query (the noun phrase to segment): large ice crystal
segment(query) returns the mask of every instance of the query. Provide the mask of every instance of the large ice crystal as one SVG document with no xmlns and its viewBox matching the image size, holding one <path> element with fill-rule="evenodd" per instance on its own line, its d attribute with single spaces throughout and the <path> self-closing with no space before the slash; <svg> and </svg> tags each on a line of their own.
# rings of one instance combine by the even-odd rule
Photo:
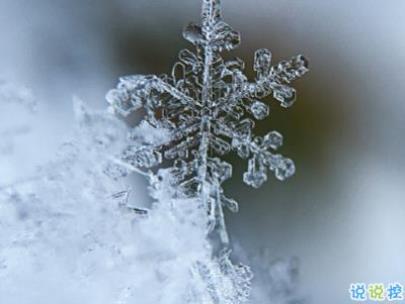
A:
<svg viewBox="0 0 405 304">
<path fill-rule="evenodd" d="M 28 176 L 18 183 L 4 185 L 0 181 L 0 302 L 10 304 L 46 303 L 149 304 L 240 304 L 248 302 L 252 280 L 250 267 L 232 263 L 222 207 L 238 212 L 238 202 L 226 196 L 221 184 L 232 177 L 232 166 L 221 158 L 232 151 L 247 161 L 248 169 L 243 178 L 248 185 L 259 188 L 266 180 L 269 169 L 281 181 L 294 174 L 294 165 L 291 160 L 275 152 L 283 143 L 282 135 L 274 130 L 261 137 L 253 135 L 254 121 L 265 119 L 270 113 L 269 105 L 261 100 L 271 95 L 284 107 L 292 106 L 296 91 L 288 85 L 307 71 L 307 62 L 301 55 L 275 65 L 271 65 L 271 53 L 265 49 L 256 51 L 254 65 L 256 79 L 249 82 L 244 73 L 244 63 L 240 58 L 224 60 L 220 52 L 234 50 L 240 43 L 240 35 L 222 20 L 220 0 L 203 0 L 202 23 L 187 25 L 183 36 L 196 47 L 196 51 L 182 50 L 171 75 L 121 77 L 118 87 L 107 94 L 110 111 L 125 117 L 139 110 L 145 114 L 144 118 L 135 128 L 129 128 L 110 113 L 89 111 L 81 101 L 75 100 L 75 111 L 79 126 L 73 138 L 62 146 L 58 158 L 36 169 L 34 176 Z M 139 207 L 127 179 L 122 178 L 135 171 L 148 178 L 150 195 L 155 200 L 149 208 Z M 5 129 L 13 141 L 18 134 L 0 125 L 0 133 Z M 30 100 L 22 90 L 20 100 Z M 10 90 L 3 90 L 6 97 Z"/>
<path fill-rule="evenodd" d="M 187 196 L 199 199 L 208 211 L 208 229 L 217 233 L 221 242 L 226 245 L 228 238 L 225 227 L 222 208 L 226 206 L 232 211 L 238 210 L 237 202 L 225 196 L 221 184 L 232 176 L 232 166 L 220 157 L 234 150 L 239 157 L 248 160 L 248 169 L 243 178 L 245 183 L 255 188 L 260 187 L 267 179 L 268 170 L 273 171 L 277 179 L 284 180 L 294 174 L 295 168 L 293 161 L 275 152 L 282 144 L 282 135 L 273 130 L 264 136 L 253 135 L 254 121 L 265 119 L 270 113 L 269 105 L 259 100 L 269 96 L 279 101 L 282 107 L 288 108 L 295 102 L 296 90 L 289 86 L 291 82 L 308 72 L 308 62 L 301 54 L 289 60 L 273 65 L 271 52 L 266 49 L 259 49 L 255 54 L 254 61 L 255 81 L 249 81 L 244 73 L 245 64 L 240 58 L 228 59 L 221 58 L 221 52 L 235 49 L 240 43 L 240 34 L 224 21 L 222 17 L 220 0 L 203 0 L 201 25 L 191 23 L 184 29 L 183 36 L 196 47 L 196 52 L 185 49 L 181 51 L 170 75 L 140 75 L 121 77 L 117 87 L 108 93 L 107 98 L 113 112 L 126 116 L 142 108 L 145 114 L 143 123 L 153 128 L 162 129 L 171 134 L 169 140 L 157 145 L 146 144 L 137 150 L 131 148 L 116 162 L 127 168 L 142 172 L 153 179 L 154 173 L 149 169 L 162 163 L 164 159 L 172 161 L 169 167 L 172 174 L 177 177 L 176 184 Z"/>
</svg>

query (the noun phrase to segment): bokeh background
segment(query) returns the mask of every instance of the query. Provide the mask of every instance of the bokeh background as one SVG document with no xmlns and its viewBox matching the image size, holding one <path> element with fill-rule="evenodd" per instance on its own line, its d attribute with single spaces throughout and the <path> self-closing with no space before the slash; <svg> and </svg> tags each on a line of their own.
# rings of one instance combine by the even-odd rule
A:
<svg viewBox="0 0 405 304">
<path fill-rule="evenodd" d="M 273 102 L 271 119 L 258 125 L 258 134 L 274 128 L 286 136 L 282 153 L 296 160 L 297 173 L 289 182 L 281 183 L 272 179 L 259 190 L 250 189 L 240 181 L 245 165 L 236 161 L 233 181 L 226 184 L 227 192 L 241 203 L 240 214 L 227 214 L 227 220 L 232 238 L 249 256 L 267 248 L 273 258 L 298 256 L 300 263 L 300 288 L 311 303 L 350 303 L 348 289 L 351 282 L 405 282 L 405 143 L 404 139 L 405 121 L 405 2 L 400 0 L 379 1 L 375 0 L 223 0 L 224 14 L 227 21 L 242 33 L 242 46 L 231 55 L 245 59 L 248 67 L 252 66 L 254 50 L 263 47 L 271 49 L 275 62 L 302 52 L 310 59 L 311 72 L 294 84 L 299 93 L 296 105 L 286 111 Z M 199 19 L 200 0 L 1 0 L 0 5 L 0 79 L 22 84 L 32 89 L 41 107 L 54 120 L 53 129 L 39 130 L 43 134 L 41 142 L 33 143 L 25 161 L 13 166 L 11 155 L 0 162 L 9 174 L 1 176 L 5 183 L 18 177 L 18 171 L 33 170 L 46 156 L 55 152 L 60 139 L 71 131 L 73 116 L 71 103 L 72 95 L 77 95 L 95 108 L 105 108 L 104 93 L 116 85 L 118 76 L 139 73 L 164 73 L 169 71 L 179 49 L 190 47 L 180 34 L 185 23 Z"/>
</svg>

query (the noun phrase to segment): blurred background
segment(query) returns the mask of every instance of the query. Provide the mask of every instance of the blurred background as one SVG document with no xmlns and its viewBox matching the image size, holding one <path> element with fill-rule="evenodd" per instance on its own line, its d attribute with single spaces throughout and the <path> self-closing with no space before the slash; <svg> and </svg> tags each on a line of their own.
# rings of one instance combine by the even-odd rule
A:
<svg viewBox="0 0 405 304">
<path fill-rule="evenodd" d="M 255 49 L 266 47 L 271 50 L 275 62 L 302 52 L 309 59 L 311 72 L 294 84 L 298 91 L 298 100 L 293 108 L 286 110 L 273 103 L 271 119 L 257 125 L 258 134 L 275 128 L 285 136 L 285 144 L 281 151 L 296 161 L 297 174 L 287 182 L 282 183 L 272 179 L 259 190 L 254 190 L 241 183 L 244 164 L 235 161 L 234 179 L 226 184 L 227 192 L 241 203 L 239 214 L 227 214 L 227 220 L 232 238 L 250 256 L 267 249 L 272 258 L 296 256 L 300 262 L 300 289 L 310 302 L 316 304 L 327 302 L 333 304 L 349 303 L 348 285 L 353 282 L 374 283 L 405 282 L 405 157 L 405 88 L 403 84 L 405 63 L 405 2 L 400 0 L 381 1 L 373 0 L 249 0 L 223 0 L 225 20 L 242 33 L 242 46 L 231 55 L 243 58 L 250 70 Z M 54 120 L 51 129 L 38 130 L 41 140 L 32 144 L 25 161 L 13 165 L 12 153 L 0 160 L 2 184 L 16 179 L 21 170 L 34 170 L 46 154 L 54 153 L 62 137 L 70 132 L 73 119 L 72 96 L 77 95 L 95 108 L 103 109 L 106 105 L 104 94 L 115 85 L 119 76 L 129 74 L 161 74 L 170 70 L 180 49 L 191 46 L 180 36 L 183 26 L 189 22 L 199 20 L 200 0 L 1 0 L 0 5 L 0 79 L 25 85 L 32 90 L 47 118 Z"/>
</svg>

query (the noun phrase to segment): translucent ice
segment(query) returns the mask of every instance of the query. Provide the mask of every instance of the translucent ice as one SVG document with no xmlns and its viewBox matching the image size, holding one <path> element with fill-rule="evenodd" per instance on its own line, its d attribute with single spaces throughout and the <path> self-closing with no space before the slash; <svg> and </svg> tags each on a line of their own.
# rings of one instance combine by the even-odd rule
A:
<svg viewBox="0 0 405 304">
<path fill-rule="evenodd" d="M 245 64 L 240 58 L 228 59 L 223 58 L 220 52 L 235 49 L 240 44 L 240 34 L 223 20 L 220 0 L 203 0 L 201 24 L 190 23 L 184 30 L 183 36 L 196 47 L 196 52 L 186 49 L 179 52 L 179 60 L 174 66 L 171 74 L 162 76 L 143 76 L 139 75 L 122 77 L 116 89 L 110 91 L 107 98 L 113 110 L 117 113 L 126 116 L 142 107 L 146 114 L 142 124 L 148 124 L 149 128 L 166 129 L 171 135 L 169 140 L 153 147 L 145 142 L 145 148 L 130 148 L 121 156 L 123 161 L 135 167 L 155 167 L 165 159 L 172 161 L 181 160 L 188 165 L 178 168 L 171 167 L 172 171 L 186 170 L 180 174 L 179 185 L 187 186 L 187 194 L 202 200 L 209 213 L 209 218 L 219 223 L 208 225 L 217 227 L 220 235 L 226 235 L 221 207 L 229 203 L 220 203 L 218 193 L 222 193 L 221 183 L 230 177 L 216 165 L 216 157 L 235 151 L 241 158 L 248 159 L 248 169 L 243 178 L 246 184 L 256 188 L 261 186 L 267 179 L 267 170 L 274 171 L 276 179 L 283 180 L 292 175 L 295 169 L 292 161 L 272 152 L 282 146 L 282 136 L 276 132 L 271 132 L 262 138 L 253 135 L 254 120 L 263 120 L 270 114 L 270 107 L 268 103 L 260 100 L 270 95 L 280 102 L 282 107 L 290 107 L 296 99 L 296 93 L 289 83 L 308 72 L 308 64 L 305 58 L 300 55 L 272 66 L 272 52 L 263 48 L 255 52 L 253 68 L 257 75 L 254 81 L 250 82 L 244 72 Z"/>
</svg>

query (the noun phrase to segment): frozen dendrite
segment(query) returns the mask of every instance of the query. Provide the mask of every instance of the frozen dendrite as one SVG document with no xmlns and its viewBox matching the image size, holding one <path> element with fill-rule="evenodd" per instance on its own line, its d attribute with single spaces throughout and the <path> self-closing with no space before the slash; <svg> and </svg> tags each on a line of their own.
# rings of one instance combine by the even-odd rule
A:
<svg viewBox="0 0 405 304">
<path fill-rule="evenodd" d="M 181 193 L 189 197 L 197 197 L 208 213 L 208 230 L 217 232 L 223 245 L 228 243 L 222 207 L 226 206 L 232 211 L 238 211 L 238 203 L 225 196 L 221 184 L 232 176 L 232 166 L 220 157 L 234 150 L 242 159 L 248 159 L 248 169 L 243 178 L 245 183 L 258 189 L 267 179 L 267 170 L 273 171 L 277 179 L 283 180 L 294 174 L 295 168 L 291 160 L 273 152 L 282 145 L 282 137 L 280 133 L 273 131 L 264 136 L 255 136 L 252 132 L 255 120 L 262 120 L 269 115 L 269 106 L 258 99 L 270 96 L 279 101 L 282 107 L 288 108 L 295 102 L 296 92 L 288 84 L 308 72 L 307 60 L 300 55 L 272 66 L 270 50 L 264 49 L 256 51 L 254 60 L 255 80 L 250 83 L 244 73 L 244 62 L 238 58 L 226 60 L 221 57 L 221 52 L 235 49 L 240 43 L 240 34 L 222 20 L 220 0 L 202 0 L 202 25 L 191 23 L 184 29 L 183 36 L 196 47 L 196 52 L 185 49 L 179 52 L 179 60 L 174 66 L 171 75 L 149 76 L 138 75 L 122 77 L 117 87 L 108 93 L 107 98 L 114 112 L 126 116 L 142 108 L 145 114 L 144 121 L 152 128 L 167 130 L 171 137 L 161 145 L 154 145 L 146 143 L 140 147 L 129 147 L 117 162 L 127 168 L 155 177 L 150 168 L 157 166 L 165 159 L 171 161 L 170 170 Z"/>
<path fill-rule="evenodd" d="M 295 171 L 291 161 L 271 152 L 281 145 L 282 137 L 275 131 L 263 137 L 253 136 L 254 119 L 264 119 L 269 113 L 268 105 L 257 100 L 272 94 L 286 108 L 294 101 L 296 91 L 288 86 L 289 82 L 307 72 L 306 61 L 300 56 L 272 67 L 269 50 L 261 50 L 256 53 L 254 66 L 257 76 L 254 82 L 249 82 L 243 73 L 244 64 L 240 59 L 224 60 L 219 56 L 222 51 L 231 50 L 239 44 L 239 34 L 222 21 L 219 1 L 203 1 L 202 26 L 188 25 L 183 35 L 196 46 L 196 52 L 181 51 L 171 76 L 134 76 L 122 78 L 117 88 L 109 93 L 108 99 L 114 112 L 126 116 L 143 107 L 145 119 L 127 135 L 128 129 L 112 115 L 89 112 L 81 102 L 76 101 L 75 110 L 79 123 L 79 129 L 73 141 L 64 145 L 57 160 L 37 171 L 36 176 L 0 189 L 0 295 L 9 303 L 65 303 L 79 303 L 86 299 L 86 303 L 111 304 L 137 303 L 144 304 L 239 304 L 247 302 L 250 291 L 252 275 L 248 266 L 232 264 L 222 210 L 223 205 L 237 212 L 238 206 L 234 200 L 225 197 L 221 184 L 232 176 L 232 166 L 219 158 L 233 150 L 241 157 L 249 159 L 248 171 L 243 178 L 247 184 L 258 188 L 266 179 L 268 168 L 281 180 L 289 176 Z M 150 178 L 150 192 L 156 203 L 147 211 L 131 205 L 130 193 L 119 178 L 130 171 L 136 171 Z M 0 89 L 0 99 L 8 100 L 12 89 Z M 274 292 L 284 295 L 290 285 L 275 286 Z M 219 237 L 222 246 L 215 250 L 211 236 Z M 271 273 L 262 277 L 271 283 L 278 278 Z M 28 94 L 22 93 L 12 99 L 23 102 Z M 10 130 L 8 125 L 0 130 Z"/>
</svg>

